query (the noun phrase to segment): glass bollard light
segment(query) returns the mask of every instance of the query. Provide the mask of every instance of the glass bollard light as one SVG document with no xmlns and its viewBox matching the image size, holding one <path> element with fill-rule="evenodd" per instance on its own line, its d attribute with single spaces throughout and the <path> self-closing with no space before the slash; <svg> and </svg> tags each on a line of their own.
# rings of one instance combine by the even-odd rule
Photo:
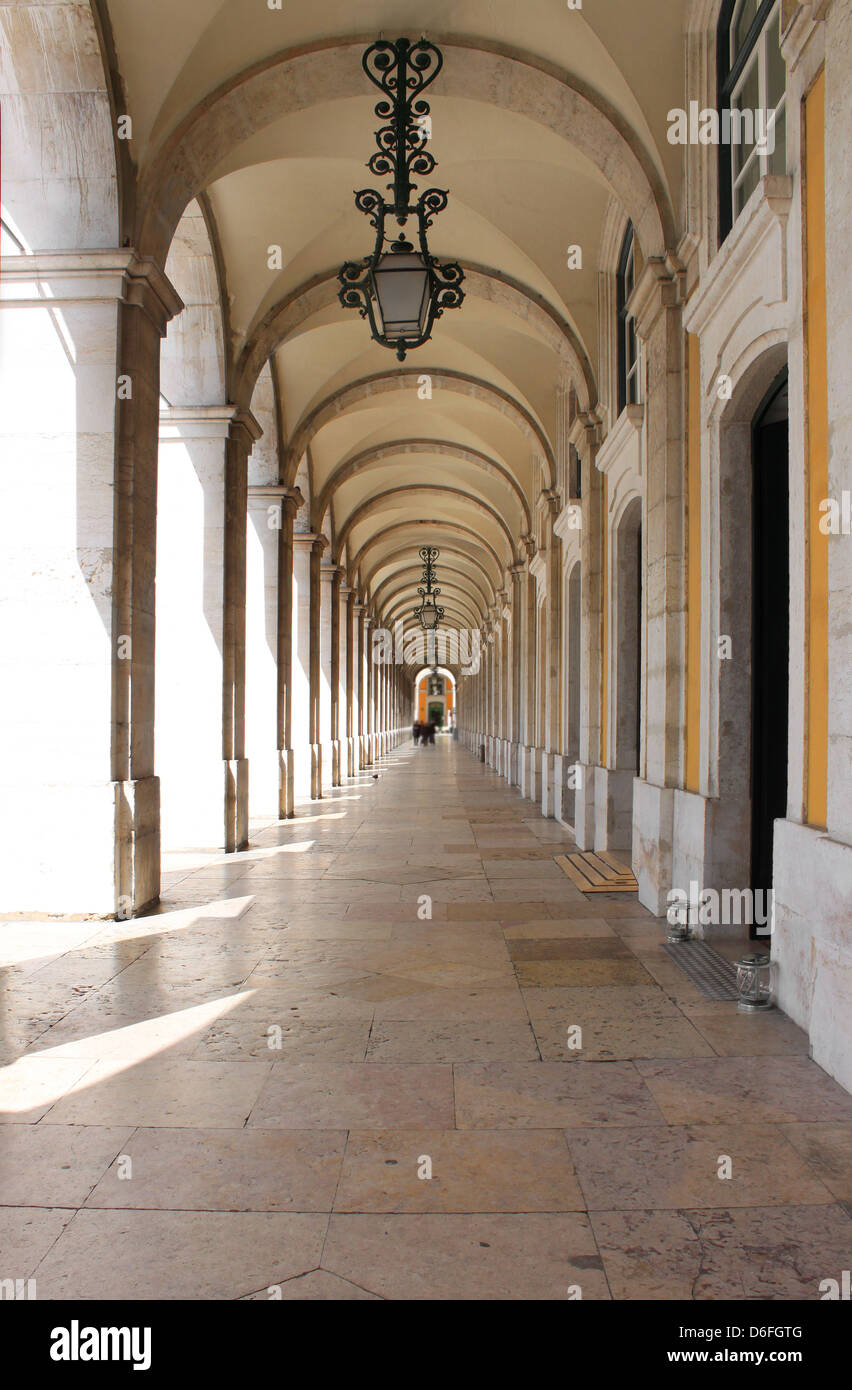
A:
<svg viewBox="0 0 852 1390">
<path fill-rule="evenodd" d="M 768 954 L 749 954 L 736 961 L 737 978 L 738 1010 L 749 1013 L 764 1011 L 773 1007 L 772 988 L 772 960 Z"/>
</svg>

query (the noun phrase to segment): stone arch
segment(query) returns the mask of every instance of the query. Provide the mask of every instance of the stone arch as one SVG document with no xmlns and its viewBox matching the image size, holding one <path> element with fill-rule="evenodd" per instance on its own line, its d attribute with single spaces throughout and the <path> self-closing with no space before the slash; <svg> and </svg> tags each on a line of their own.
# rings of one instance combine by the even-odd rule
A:
<svg viewBox="0 0 852 1390">
<path fill-rule="evenodd" d="M 531 528 L 531 513 L 524 493 L 511 471 L 502 464 L 483 452 L 448 441 L 410 438 L 393 441 L 365 449 L 339 465 L 329 477 L 320 491 L 312 508 L 311 524 L 314 529 L 321 529 L 330 500 L 339 486 L 374 463 L 395 455 L 424 454 L 428 453 L 453 456 L 474 464 L 507 484 L 515 496 L 528 532 Z"/>
<path fill-rule="evenodd" d="M 466 623 L 476 627 L 484 616 L 478 613 L 475 606 L 466 597 L 463 592 L 448 592 L 443 585 L 439 601 L 445 612 L 463 616 Z M 401 591 L 388 600 L 388 604 L 384 611 L 386 617 L 392 622 L 403 612 L 411 613 L 416 605 L 416 595 Z"/>
<path fill-rule="evenodd" d="M 710 793 L 724 802 L 725 812 L 738 826 L 736 842 L 747 847 L 751 838 L 748 825 L 751 682 L 751 613 L 752 423 L 764 397 L 788 360 L 786 341 L 752 346 L 711 438 L 711 494 L 717 523 L 710 531 L 708 565 L 711 589 L 708 617 L 709 630 L 702 635 L 714 666 L 703 684 L 708 693 L 710 746 L 709 753 Z M 714 660 L 722 636 L 730 637 L 735 660 Z M 747 876 L 726 881 L 748 883 Z"/>
<path fill-rule="evenodd" d="M 183 309 L 170 321 L 160 354 L 160 392 L 169 407 L 188 407 L 224 404 L 227 398 L 226 331 L 219 266 L 208 214 L 201 199 L 188 205 L 175 232 L 166 263 L 166 275 L 183 302 Z"/>
<path fill-rule="evenodd" d="M 392 533 L 407 528 L 416 528 L 419 535 L 425 529 L 438 528 L 445 532 L 461 535 L 466 538 L 472 538 L 474 544 L 493 561 L 499 584 L 504 570 L 503 562 L 488 541 L 484 539 L 478 531 L 459 522 L 445 521 L 438 521 L 428 518 L 412 518 L 393 523 L 372 535 L 349 561 L 350 584 L 357 574 L 365 556 L 377 545 Z"/>
<path fill-rule="evenodd" d="M 371 42 L 371 34 L 324 40 L 262 60 L 221 85 L 194 108 L 165 139 L 146 172 L 140 189 L 137 244 L 144 253 L 162 259 L 184 207 L 203 187 L 227 151 L 287 113 L 365 92 L 363 74 L 351 51 Z M 482 39 L 434 35 L 445 56 L 440 85 L 444 94 L 492 104 L 525 116 L 561 135 L 570 130 L 572 144 L 602 171 L 633 220 L 646 254 L 663 256 L 677 240 L 675 219 L 668 194 L 651 156 L 629 125 L 585 83 L 532 56 Z"/>
<path fill-rule="evenodd" d="M 576 389 L 579 408 L 584 411 L 594 408 L 599 396 L 594 372 L 586 351 L 571 324 L 560 316 L 543 296 L 503 272 L 461 260 L 466 279 L 465 294 L 505 306 L 530 325 L 566 365 Z M 235 399 L 240 403 L 250 394 L 253 381 L 262 364 L 278 346 L 301 331 L 314 315 L 338 302 L 339 283 L 336 267 L 305 282 L 268 310 L 249 330 L 235 370 Z"/>
<path fill-rule="evenodd" d="M 476 582 L 475 586 L 482 595 L 486 606 L 495 601 L 496 593 L 496 586 L 484 565 L 475 556 L 460 550 L 449 549 L 442 544 L 442 554 L 451 554 L 463 559 L 481 574 L 490 593 L 490 600 L 485 592 Z M 376 572 L 380 569 L 396 560 L 404 557 L 410 559 L 412 554 L 411 548 L 397 550 L 379 560 L 369 574 L 361 575 L 365 587 L 369 587 Z M 411 570 L 419 573 L 422 569 L 422 563 L 410 566 Z M 381 581 L 383 585 L 393 578 L 393 573 L 387 580 Z M 462 575 L 464 571 L 456 571 Z"/>
<path fill-rule="evenodd" d="M 126 142 L 119 142 L 101 32 L 89 5 L 37 3 L 2 7 L 0 18 L 5 53 L 16 55 L 7 88 L 2 93 L 3 123 L 3 204 L 5 220 L 25 252 L 87 250 L 119 247 L 122 241 L 119 151 Z"/>
<path fill-rule="evenodd" d="M 387 392 L 412 389 L 425 371 L 420 367 L 404 368 L 375 374 L 352 382 L 329 395 L 304 415 L 293 433 L 286 462 L 285 481 L 292 487 L 299 461 L 317 432 L 352 406 Z M 553 488 L 556 471 L 555 455 L 545 432 L 529 411 L 508 393 L 486 381 L 463 372 L 443 369 L 425 372 L 431 378 L 433 392 L 436 388 L 455 391 L 491 405 L 510 420 L 540 455 L 548 488 Z"/>
<path fill-rule="evenodd" d="M 503 533 L 507 541 L 513 563 L 517 558 L 511 530 L 499 513 L 488 504 L 458 489 L 443 485 L 429 484 L 414 484 L 392 487 L 363 503 L 347 518 L 335 539 L 335 548 L 339 558 L 353 529 L 372 515 L 391 497 L 403 495 L 412 496 L 416 494 L 430 498 L 438 494 L 460 498 L 466 506 L 471 507 L 494 522 Z"/>
<path fill-rule="evenodd" d="M 403 592 L 415 593 L 419 582 L 419 577 L 422 572 L 422 564 L 412 564 L 393 571 L 376 589 L 372 595 L 372 601 L 378 606 Z M 460 569 L 447 565 L 442 560 L 441 564 L 442 588 L 446 586 L 446 575 L 452 575 L 454 584 L 456 578 L 462 578 L 480 600 L 482 616 L 486 617 L 489 601 L 486 594 L 472 576 Z M 391 594 L 386 594 L 383 601 L 381 595 L 388 585 L 402 580 L 406 576 L 401 586 Z M 454 587 L 461 588 L 461 584 Z"/>
</svg>

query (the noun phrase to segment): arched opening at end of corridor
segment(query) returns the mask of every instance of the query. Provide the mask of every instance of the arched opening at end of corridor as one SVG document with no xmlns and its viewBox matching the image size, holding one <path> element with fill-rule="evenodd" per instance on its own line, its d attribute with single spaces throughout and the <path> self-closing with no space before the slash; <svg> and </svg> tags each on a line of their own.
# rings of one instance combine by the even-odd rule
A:
<svg viewBox="0 0 852 1390">
<path fill-rule="evenodd" d="M 415 741 L 428 741 L 437 733 L 454 733 L 456 726 L 456 678 L 448 668 L 435 666 L 422 669 L 415 678 L 412 722 Z"/>
</svg>

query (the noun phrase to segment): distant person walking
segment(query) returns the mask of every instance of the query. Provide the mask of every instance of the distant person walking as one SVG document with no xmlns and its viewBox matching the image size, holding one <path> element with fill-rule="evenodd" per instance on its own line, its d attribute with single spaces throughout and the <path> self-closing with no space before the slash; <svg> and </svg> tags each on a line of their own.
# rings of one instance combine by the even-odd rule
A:
<svg viewBox="0 0 852 1390">
<path fill-rule="evenodd" d="M 428 721 L 422 728 L 424 742 L 430 746 L 434 746 L 436 726 L 434 722 Z"/>
<path fill-rule="evenodd" d="M 413 725 L 413 742 L 415 746 L 417 746 L 421 737 L 422 731 L 422 727 L 419 722 L 415 721 Z"/>
</svg>

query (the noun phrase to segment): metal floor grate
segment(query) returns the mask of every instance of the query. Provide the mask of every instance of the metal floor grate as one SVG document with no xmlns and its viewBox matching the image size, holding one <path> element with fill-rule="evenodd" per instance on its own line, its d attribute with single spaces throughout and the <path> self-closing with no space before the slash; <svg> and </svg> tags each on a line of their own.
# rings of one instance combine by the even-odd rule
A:
<svg viewBox="0 0 852 1390">
<path fill-rule="evenodd" d="M 687 941 L 676 944 L 664 944 L 663 949 L 706 998 L 713 1000 L 738 1000 L 736 984 L 736 968 L 703 941 Z"/>
</svg>

